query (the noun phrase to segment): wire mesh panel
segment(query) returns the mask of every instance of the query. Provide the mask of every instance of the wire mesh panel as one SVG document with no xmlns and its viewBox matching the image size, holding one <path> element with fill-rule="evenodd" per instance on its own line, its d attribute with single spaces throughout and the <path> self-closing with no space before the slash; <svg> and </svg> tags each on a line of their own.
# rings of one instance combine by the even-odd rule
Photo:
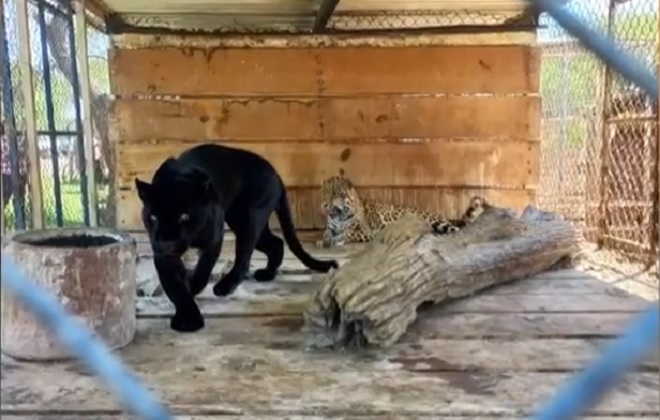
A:
<svg viewBox="0 0 660 420">
<path fill-rule="evenodd" d="M 538 199 L 541 206 L 560 212 L 581 227 L 587 240 L 632 260 L 648 264 L 653 261 L 657 244 L 654 217 L 658 210 L 657 159 L 657 107 L 637 89 L 622 81 L 547 16 L 542 15 L 540 37 L 544 52 L 542 64 L 543 134 L 541 182 Z M 654 68 L 657 64 L 658 38 L 658 2 L 653 0 L 632 0 L 625 2 L 610 0 L 576 0 L 565 6 L 592 26 L 614 38 L 620 45 Z"/>
<path fill-rule="evenodd" d="M 44 226 L 57 227 L 89 224 L 83 130 L 84 115 L 81 104 L 81 88 L 75 43 L 73 11 L 68 2 L 37 0 L 28 2 L 28 19 L 35 114 L 44 214 Z M 13 132 L 16 138 L 19 168 L 28 165 L 25 150 L 25 103 L 21 86 L 15 1 L 5 1 L 3 5 L 4 41 L 8 53 L 3 54 L 3 86 L 11 86 L 3 90 L 3 105 L 14 113 L 3 112 L 3 195 L 5 226 L 16 228 L 29 228 L 30 210 L 27 170 L 13 171 L 10 158 Z M 99 145 L 95 159 L 96 177 L 105 188 L 100 187 L 98 193 L 102 198 L 107 196 L 108 166 L 101 146 L 101 132 L 107 133 L 107 95 L 109 91 L 107 60 L 108 38 L 101 32 L 88 27 L 88 49 L 92 56 L 88 58 L 93 103 L 92 118 L 95 131 L 94 142 Z M 6 190 L 5 184 L 14 186 Z M 10 98 L 4 93 L 11 92 Z"/>
<path fill-rule="evenodd" d="M 445 11 L 433 10 L 420 10 L 386 11 L 380 12 L 372 11 L 345 13 L 338 12 L 331 17 L 328 23 L 328 29 L 338 31 L 393 30 L 440 28 L 454 27 L 459 28 L 463 26 L 508 25 L 510 29 L 517 24 L 512 21 L 519 17 L 503 12 L 496 12 L 485 10 L 449 10 Z M 532 22 L 527 22 L 528 27 Z"/>
<path fill-rule="evenodd" d="M 28 167 L 25 138 L 23 134 L 23 108 L 22 93 L 19 86 L 21 76 L 17 58 L 19 54 L 17 47 L 16 11 L 13 2 L 6 1 L 2 3 L 3 30 L 1 35 L 2 39 L 2 61 L 1 65 L 2 73 L 2 103 L 3 107 L 1 140 L 2 144 L 2 166 L 3 214 L 5 227 L 24 229 L 28 226 L 29 217 L 28 176 Z"/>
<path fill-rule="evenodd" d="M 601 189 L 603 195 L 601 213 L 602 244 L 637 258 L 653 257 L 656 233 L 654 229 L 657 209 L 657 150 L 658 145 L 657 126 L 657 106 L 640 89 L 607 71 L 605 81 L 606 99 L 603 112 L 604 124 L 602 162 L 601 172 L 603 185 Z M 658 2 L 647 0 L 638 0 L 625 3 L 617 2 L 611 6 L 609 33 L 618 43 L 651 69 L 657 68 L 658 50 Z"/>
</svg>

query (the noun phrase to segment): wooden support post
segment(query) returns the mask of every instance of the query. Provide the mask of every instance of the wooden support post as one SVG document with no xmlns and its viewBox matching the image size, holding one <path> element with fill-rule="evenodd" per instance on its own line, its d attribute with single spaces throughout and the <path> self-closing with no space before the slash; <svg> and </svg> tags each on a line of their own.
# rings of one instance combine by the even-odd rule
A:
<svg viewBox="0 0 660 420">
<path fill-rule="evenodd" d="M 42 229 L 44 225 L 43 208 L 41 173 L 34 103 L 33 81 L 31 63 L 28 6 L 28 0 L 15 0 L 17 16 L 18 44 L 20 55 L 19 62 L 21 74 L 20 81 L 23 94 L 24 105 L 25 133 L 29 171 L 30 196 L 32 224 L 32 229 Z"/>
<path fill-rule="evenodd" d="M 313 28 L 313 32 L 316 33 L 323 31 L 326 27 L 328 22 L 340 0 L 323 0 L 316 15 Z"/>
<path fill-rule="evenodd" d="M 97 208 L 97 192 L 95 180 L 94 161 L 94 143 L 92 122 L 91 89 L 89 72 L 87 46 L 87 27 L 84 0 L 73 1 L 75 16 L 75 39 L 79 70 L 79 80 L 82 99 L 83 122 L 85 165 L 87 178 L 88 204 L 89 210 L 90 226 L 94 227 L 98 226 Z"/>
</svg>

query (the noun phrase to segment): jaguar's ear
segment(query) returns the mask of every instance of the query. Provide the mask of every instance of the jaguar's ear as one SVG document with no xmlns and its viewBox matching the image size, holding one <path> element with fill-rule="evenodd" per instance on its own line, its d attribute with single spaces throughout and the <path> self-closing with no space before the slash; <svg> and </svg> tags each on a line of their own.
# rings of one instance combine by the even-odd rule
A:
<svg viewBox="0 0 660 420">
<path fill-rule="evenodd" d="M 135 184 L 137 192 L 139 197 L 142 202 L 149 202 L 151 198 L 151 188 L 152 188 L 151 184 L 142 181 L 137 178 L 135 178 Z"/>
</svg>

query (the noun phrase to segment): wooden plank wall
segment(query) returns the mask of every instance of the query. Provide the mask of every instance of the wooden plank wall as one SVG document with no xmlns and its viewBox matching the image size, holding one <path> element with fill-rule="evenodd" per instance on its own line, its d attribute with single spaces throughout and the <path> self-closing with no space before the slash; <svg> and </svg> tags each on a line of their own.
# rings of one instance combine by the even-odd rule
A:
<svg viewBox="0 0 660 420">
<path fill-rule="evenodd" d="M 530 45 L 445 45 L 428 47 L 350 48 L 236 48 L 211 49 L 170 47 L 150 48 L 114 48 L 111 53 L 111 81 L 114 95 L 111 123 L 118 164 L 118 227 L 125 229 L 142 229 L 139 216 L 139 201 L 132 185 L 135 176 L 150 180 L 154 170 L 164 159 L 200 142 L 218 142 L 259 152 L 273 162 L 288 188 L 298 229 L 316 229 L 324 227 L 318 211 L 320 181 L 343 170 L 359 187 L 365 196 L 442 211 L 453 217 L 462 212 L 470 196 L 480 192 L 497 202 L 519 208 L 534 201 L 539 175 L 540 104 L 539 89 L 540 49 Z"/>
</svg>

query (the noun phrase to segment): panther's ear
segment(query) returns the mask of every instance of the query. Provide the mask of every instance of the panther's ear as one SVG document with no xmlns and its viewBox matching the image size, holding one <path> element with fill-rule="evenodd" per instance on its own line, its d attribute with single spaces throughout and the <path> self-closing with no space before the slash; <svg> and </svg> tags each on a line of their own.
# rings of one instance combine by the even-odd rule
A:
<svg viewBox="0 0 660 420">
<path fill-rule="evenodd" d="M 136 177 L 135 180 L 135 184 L 137 192 L 139 197 L 142 202 L 149 202 L 151 198 L 151 184 L 144 182 L 140 180 Z"/>
<path fill-rule="evenodd" d="M 207 200 L 214 202 L 218 202 L 219 200 L 219 196 L 211 179 L 209 177 L 203 184 L 203 191 Z"/>
<path fill-rule="evenodd" d="M 193 169 L 193 175 L 194 183 L 198 186 L 198 190 L 200 194 L 203 201 L 211 201 L 216 202 L 219 198 L 217 191 L 210 177 L 203 171 L 198 169 Z"/>
</svg>

